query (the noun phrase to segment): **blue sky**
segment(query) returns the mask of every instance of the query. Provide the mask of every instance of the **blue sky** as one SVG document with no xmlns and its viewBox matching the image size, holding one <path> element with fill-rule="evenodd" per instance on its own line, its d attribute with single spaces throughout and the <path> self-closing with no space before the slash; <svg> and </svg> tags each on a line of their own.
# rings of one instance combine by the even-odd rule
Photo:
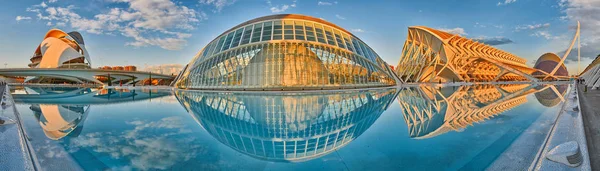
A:
<svg viewBox="0 0 600 171">
<path fill-rule="evenodd" d="M 46 31 L 52 28 L 57 28 L 67 31 L 79 31 L 83 36 L 92 59 L 93 66 L 134 64 L 141 68 L 163 65 L 162 67 L 184 65 L 206 44 L 224 31 L 240 23 L 257 17 L 280 13 L 297 13 L 322 18 L 349 30 L 359 37 L 375 50 L 382 58 L 392 65 L 396 65 L 407 33 L 407 26 L 421 25 L 444 30 L 471 38 L 487 40 L 498 40 L 496 47 L 527 59 L 531 66 L 533 61 L 546 52 L 560 52 L 565 50 L 573 37 L 576 20 L 582 21 L 582 56 L 589 57 L 581 61 L 584 68 L 600 51 L 600 18 L 596 17 L 600 10 L 600 0 L 487 0 L 483 1 L 471 0 L 393 1 L 375 0 L 368 1 L 300 0 L 185 0 L 92 0 L 88 1 L 66 0 L 22 0 L 2 3 L 0 7 L 0 22 L 4 23 L 0 30 L 5 35 L 0 41 L 0 60 L 9 67 L 26 67 L 33 52 L 42 39 Z M 571 72 L 578 70 L 572 61 L 568 66 Z"/>
</svg>

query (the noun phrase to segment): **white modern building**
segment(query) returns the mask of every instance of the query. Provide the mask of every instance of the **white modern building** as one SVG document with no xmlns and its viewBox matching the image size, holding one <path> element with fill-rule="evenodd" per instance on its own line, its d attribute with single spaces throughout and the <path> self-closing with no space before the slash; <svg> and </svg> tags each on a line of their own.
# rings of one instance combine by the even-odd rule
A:
<svg viewBox="0 0 600 171">
<path fill-rule="evenodd" d="M 249 90 L 290 90 L 313 89 L 336 89 L 374 87 L 393 86 L 399 82 L 387 63 L 380 58 L 374 50 L 357 37 L 345 29 L 324 20 L 308 16 L 292 14 L 282 14 L 256 18 L 240 24 L 226 31 L 213 40 L 198 53 L 176 80 L 175 86 L 182 89 L 226 89 Z"/>
</svg>

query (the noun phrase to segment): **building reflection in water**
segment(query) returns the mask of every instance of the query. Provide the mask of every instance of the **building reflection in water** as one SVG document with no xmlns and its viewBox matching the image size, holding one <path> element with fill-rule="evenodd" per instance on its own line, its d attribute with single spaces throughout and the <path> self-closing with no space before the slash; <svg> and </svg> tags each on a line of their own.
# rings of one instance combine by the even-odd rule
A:
<svg viewBox="0 0 600 171">
<path fill-rule="evenodd" d="M 274 161 L 293 162 L 310 160 L 334 151 L 346 145 L 367 130 L 388 107 L 395 97 L 396 89 L 383 89 L 379 90 L 334 92 L 266 94 L 250 93 L 210 93 L 194 91 L 175 91 L 177 98 L 193 116 L 201 126 L 220 142 L 244 154 L 263 160 Z"/>
<path fill-rule="evenodd" d="M 39 123 L 43 131 L 47 137 L 53 140 L 57 140 L 62 138 L 70 134 L 72 137 L 77 137 L 81 131 L 83 127 L 83 122 L 89 111 L 90 105 L 64 105 L 32 104 L 29 108 L 33 111 L 35 116 Z"/>
<path fill-rule="evenodd" d="M 83 128 L 83 125 L 92 105 L 99 105 L 117 103 L 123 103 L 141 100 L 145 100 L 170 95 L 169 93 L 146 90 L 141 91 L 122 89 L 117 90 L 113 89 L 92 89 L 88 88 L 56 87 L 48 88 L 40 87 L 24 87 L 23 89 L 28 94 L 17 94 L 13 95 L 16 104 L 30 104 L 29 110 L 33 111 L 35 117 L 38 121 L 44 133 L 49 139 L 56 140 L 63 138 L 67 136 L 77 137 Z"/>
<path fill-rule="evenodd" d="M 514 108 L 527 102 L 527 95 L 534 93 L 539 102 L 545 106 L 550 107 L 554 106 L 565 100 L 563 98 L 569 85 L 546 85 L 508 84 L 506 85 L 478 85 L 454 87 L 447 87 L 441 88 L 437 87 L 423 86 L 406 88 L 399 93 L 398 97 L 398 101 L 401 107 L 403 116 L 408 128 L 410 138 L 421 139 L 431 138 L 452 131 L 460 131 L 467 127 L 489 119 Z"/>
</svg>

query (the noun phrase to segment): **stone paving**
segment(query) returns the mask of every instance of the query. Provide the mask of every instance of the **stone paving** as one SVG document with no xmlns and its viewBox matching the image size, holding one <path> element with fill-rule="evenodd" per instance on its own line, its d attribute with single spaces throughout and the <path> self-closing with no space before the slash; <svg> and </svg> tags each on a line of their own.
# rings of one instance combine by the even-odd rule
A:
<svg viewBox="0 0 600 171">
<path fill-rule="evenodd" d="M 33 163 L 26 143 L 23 132 L 19 125 L 17 113 L 14 107 L 14 103 L 7 86 L 3 83 L 0 83 L 0 145 L 0 166 L 0 170 L 5 171 L 20 170 L 34 170 Z"/>
<path fill-rule="evenodd" d="M 600 90 L 595 89 L 587 88 L 587 92 L 584 85 L 579 85 L 579 95 L 581 103 L 582 115 L 583 113 L 584 126 L 587 139 L 588 149 L 590 156 L 592 170 L 600 170 L 600 107 L 598 102 L 600 102 Z"/>
</svg>

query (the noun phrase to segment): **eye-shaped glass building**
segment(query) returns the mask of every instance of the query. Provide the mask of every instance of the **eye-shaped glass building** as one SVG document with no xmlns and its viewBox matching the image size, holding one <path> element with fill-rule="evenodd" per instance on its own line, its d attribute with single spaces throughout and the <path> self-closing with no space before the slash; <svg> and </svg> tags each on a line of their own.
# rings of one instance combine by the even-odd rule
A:
<svg viewBox="0 0 600 171">
<path fill-rule="evenodd" d="M 175 86 L 184 89 L 221 89 L 244 90 L 291 90 L 314 89 L 338 89 L 389 86 L 396 85 L 396 77 L 390 68 L 369 46 L 345 29 L 323 20 L 307 16 L 292 14 L 284 14 L 261 17 L 245 22 L 225 32 L 212 41 L 198 53 L 177 78 Z"/>
</svg>

